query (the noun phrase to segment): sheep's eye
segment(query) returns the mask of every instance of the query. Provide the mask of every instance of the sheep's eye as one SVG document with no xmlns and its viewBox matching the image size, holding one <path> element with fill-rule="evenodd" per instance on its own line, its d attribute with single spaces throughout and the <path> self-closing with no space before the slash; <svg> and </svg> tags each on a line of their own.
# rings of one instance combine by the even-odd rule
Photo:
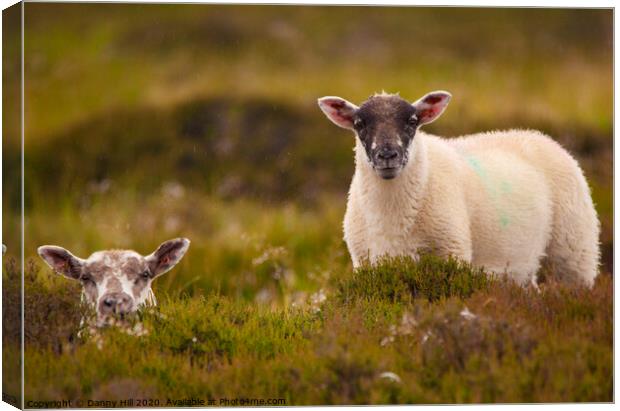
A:
<svg viewBox="0 0 620 411">
<path fill-rule="evenodd" d="M 90 283 L 95 284 L 95 282 L 93 278 L 89 275 L 84 275 L 79 279 L 84 283 Z"/>
<path fill-rule="evenodd" d="M 414 114 L 407 120 L 407 124 L 410 126 L 416 126 L 418 121 L 418 119 L 416 115 Z"/>
<path fill-rule="evenodd" d="M 143 281 L 148 281 L 150 277 L 150 272 L 147 270 L 143 272 L 135 279 L 134 283 L 136 284 L 136 285 Z"/>
<path fill-rule="evenodd" d="M 365 125 L 364 121 L 360 118 L 356 118 L 353 124 L 355 128 L 360 129 L 364 127 Z"/>
</svg>

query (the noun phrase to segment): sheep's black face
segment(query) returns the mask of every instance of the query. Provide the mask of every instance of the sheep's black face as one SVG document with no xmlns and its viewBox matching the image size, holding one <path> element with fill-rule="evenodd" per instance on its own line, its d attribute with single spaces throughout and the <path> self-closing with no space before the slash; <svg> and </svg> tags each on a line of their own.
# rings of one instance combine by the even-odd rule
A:
<svg viewBox="0 0 620 411">
<path fill-rule="evenodd" d="M 418 128 L 433 121 L 440 116 L 445 109 L 451 97 L 450 93 L 443 91 L 436 91 L 427 94 L 412 104 L 396 95 L 384 94 L 376 95 L 370 98 L 359 107 L 342 98 L 334 96 L 321 97 L 318 101 L 319 107 L 332 122 L 343 128 L 354 130 L 365 150 L 368 162 L 380 177 L 384 179 L 393 179 L 404 169 L 408 162 L 409 148 Z"/>
<path fill-rule="evenodd" d="M 411 104 L 397 96 L 390 95 L 384 96 L 373 96 L 360 106 L 354 117 L 353 127 L 365 150 L 369 162 L 377 174 L 384 179 L 394 179 L 407 164 L 409 147 L 415 136 L 418 124 L 418 120 L 415 114 L 416 110 Z"/>
</svg>

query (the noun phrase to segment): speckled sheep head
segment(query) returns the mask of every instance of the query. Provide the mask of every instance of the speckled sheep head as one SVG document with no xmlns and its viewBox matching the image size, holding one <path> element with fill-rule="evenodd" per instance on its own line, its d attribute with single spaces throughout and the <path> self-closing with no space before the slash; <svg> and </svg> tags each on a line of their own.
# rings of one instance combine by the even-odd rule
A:
<svg viewBox="0 0 620 411">
<path fill-rule="evenodd" d="M 71 279 L 81 281 L 85 301 L 95 308 L 97 315 L 97 325 L 101 326 L 109 323 L 111 319 L 118 318 L 122 319 L 144 305 L 156 304 L 151 288 L 153 280 L 168 271 L 178 263 L 187 251 L 190 241 L 184 238 L 177 238 L 163 243 L 151 254 L 144 256 L 132 250 L 107 250 L 95 252 L 86 259 L 77 257 L 67 250 L 59 246 L 47 245 L 38 248 L 38 253 L 49 266 L 57 273 Z"/>
<path fill-rule="evenodd" d="M 397 95 L 383 93 L 372 96 L 359 107 L 352 103 L 339 97 L 330 96 L 319 98 L 318 103 L 320 108 L 330 120 L 340 127 L 354 131 L 366 152 L 368 162 L 378 175 L 384 179 L 393 179 L 400 173 L 407 164 L 409 147 L 414 138 L 418 128 L 435 120 L 443 113 L 451 98 L 451 94 L 444 91 L 435 91 L 427 94 L 412 104 Z"/>
</svg>

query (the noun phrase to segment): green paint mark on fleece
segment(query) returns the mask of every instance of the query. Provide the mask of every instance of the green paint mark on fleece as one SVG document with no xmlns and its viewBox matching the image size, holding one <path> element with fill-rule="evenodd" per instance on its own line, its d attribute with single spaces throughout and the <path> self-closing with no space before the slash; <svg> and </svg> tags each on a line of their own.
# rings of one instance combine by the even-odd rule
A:
<svg viewBox="0 0 620 411">
<path fill-rule="evenodd" d="M 468 156 L 467 159 L 469 163 L 477 174 L 482 178 L 486 180 L 487 178 L 486 172 L 483 168 L 479 160 L 472 156 Z"/>
<path fill-rule="evenodd" d="M 501 210 L 498 204 L 498 193 L 493 184 L 491 184 L 489 177 L 486 171 L 479 160 L 475 157 L 470 155 L 466 157 L 468 162 L 474 171 L 482 180 L 484 186 L 490 197 L 498 215 L 499 215 L 499 222 L 502 228 L 506 228 L 510 223 L 510 219 L 504 210 Z M 502 195 L 508 194 L 512 192 L 512 186 L 509 182 L 504 180 L 500 184 L 499 188 Z"/>
<path fill-rule="evenodd" d="M 502 181 L 500 187 L 501 193 L 504 194 L 508 194 L 512 192 L 512 185 L 508 182 L 506 181 Z"/>
<path fill-rule="evenodd" d="M 502 214 L 500 217 L 500 223 L 503 228 L 507 227 L 510 223 L 510 219 L 509 218 L 506 214 L 502 212 Z"/>
</svg>

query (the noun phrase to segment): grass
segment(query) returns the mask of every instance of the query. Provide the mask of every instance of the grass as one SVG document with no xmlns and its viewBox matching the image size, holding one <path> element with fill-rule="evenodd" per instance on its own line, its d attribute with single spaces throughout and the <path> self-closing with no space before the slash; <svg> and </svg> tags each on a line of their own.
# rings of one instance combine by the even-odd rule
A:
<svg viewBox="0 0 620 411">
<path fill-rule="evenodd" d="M 613 260 L 612 129 L 612 13 L 608 10 L 318 7 L 58 4 L 28 3 L 26 7 L 25 253 L 26 259 L 26 398 L 31 400 L 144 397 L 161 399 L 245 397 L 284 398 L 287 404 L 326 404 L 595 401 L 612 401 L 612 280 Z M 382 88 L 412 100 L 433 89 L 448 89 L 454 96 L 447 113 L 427 130 L 446 137 L 499 128 L 536 128 L 551 135 L 576 156 L 586 173 L 602 224 L 603 271 L 592 290 L 564 285 L 548 272 L 540 294 L 456 261 L 427 256 L 417 263 L 402 257 L 353 271 L 341 234 L 347 188 L 353 171 L 352 137 L 327 121 L 316 106 L 316 97 L 337 94 L 358 103 Z M 34 251 L 42 244 L 60 244 L 83 258 L 102 248 L 131 248 L 146 255 L 164 240 L 181 235 L 193 241 L 182 262 L 153 285 L 161 306 L 139 315 L 149 334 L 139 338 L 111 328 L 98 338 L 77 338 L 81 313 L 78 285 L 52 274 Z M 17 318 L 20 197 L 19 122 L 5 121 L 3 132 L 3 243 L 9 247 L 4 260 L 3 318 Z M 4 320 L 3 381 L 19 368 L 17 340 L 21 323 Z M 19 43 L 7 42 L 3 62 L 3 82 L 9 85 L 19 81 Z M 5 87 L 3 116 L 10 120 L 18 111 L 19 88 Z M 20 27 L 5 19 L 5 40 Z M 396 373 L 401 382 L 383 376 L 384 371 Z M 4 389 L 17 393 L 18 384 Z"/>
<path fill-rule="evenodd" d="M 375 265 L 367 265 L 354 271 L 350 279 L 338 285 L 339 293 L 347 302 L 360 297 L 392 301 L 406 301 L 417 298 L 423 298 L 433 302 L 450 296 L 468 297 L 475 291 L 486 287 L 491 280 L 482 269 L 474 269 L 468 265 L 451 258 L 443 262 L 439 257 L 427 255 L 418 262 L 402 257 L 395 258 L 389 261 Z"/>
<path fill-rule="evenodd" d="M 137 337 L 113 328 L 101 332 L 102 350 L 92 338 L 78 339 L 76 326 L 69 335 L 51 324 L 78 323 L 65 315 L 80 312 L 78 289 L 57 278 L 44 285 L 37 278 L 35 265 L 27 283 L 28 294 L 35 296 L 27 305 L 26 400 L 79 399 L 91 398 L 113 400 L 144 396 L 166 402 L 168 398 L 285 398 L 287 405 L 318 404 L 612 401 L 612 288 L 609 276 L 601 276 L 592 290 L 546 281 L 540 293 L 499 278 L 490 278 L 464 264 L 425 255 L 418 264 L 405 257 L 384 261 L 375 268 L 366 266 L 355 272 L 338 272 L 330 281 L 325 298 L 274 308 L 212 293 L 198 297 L 161 295 L 159 308 L 139 313 L 148 335 Z M 436 276 L 441 292 L 425 291 L 426 272 Z M 369 287 L 368 276 L 378 279 L 391 279 L 391 283 L 372 282 Z M 386 372 L 396 373 L 399 382 L 382 376 Z"/>
</svg>

